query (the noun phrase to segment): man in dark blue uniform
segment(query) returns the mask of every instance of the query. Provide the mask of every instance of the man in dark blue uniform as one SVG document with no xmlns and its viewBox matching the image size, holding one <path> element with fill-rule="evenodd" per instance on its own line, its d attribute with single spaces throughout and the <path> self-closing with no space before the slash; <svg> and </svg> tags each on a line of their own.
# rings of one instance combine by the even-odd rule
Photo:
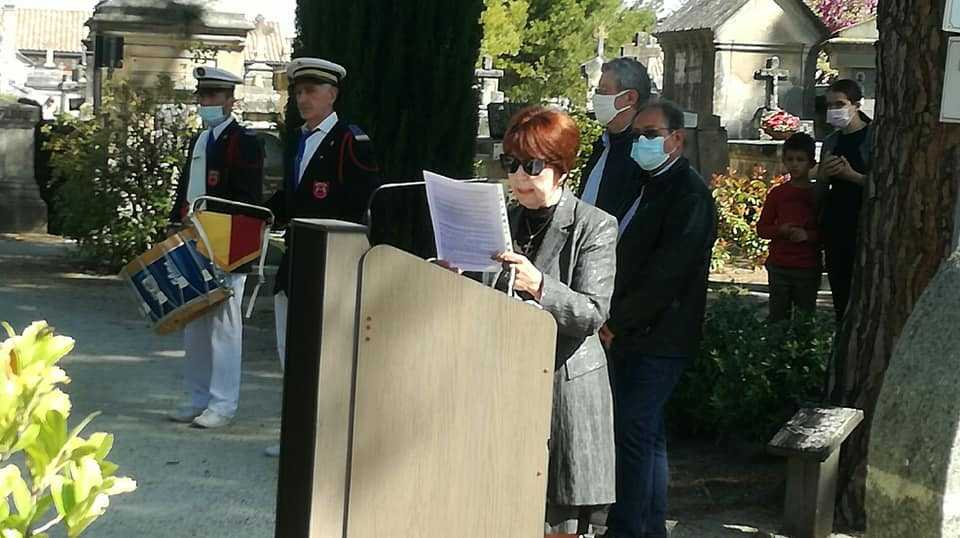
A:
<svg viewBox="0 0 960 538">
<path fill-rule="evenodd" d="M 362 223 L 367 203 L 372 193 L 380 183 L 380 170 L 370 138 L 358 127 L 339 117 L 334 108 L 340 90 L 341 82 L 346 76 L 346 69 L 338 64 L 318 58 L 296 58 L 288 65 L 287 74 L 294 88 L 297 106 L 305 124 L 298 130 L 297 147 L 292 162 L 287 163 L 283 187 L 270 198 L 268 205 L 281 223 L 296 218 L 320 218 Z M 275 293 L 275 312 L 277 344 L 281 365 L 285 359 L 285 343 L 289 286 L 289 252 L 285 252 L 278 272 Z M 278 447 L 271 447 L 266 453 L 276 455 Z"/>
<path fill-rule="evenodd" d="M 243 80 L 225 70 L 209 67 L 197 67 L 193 73 L 198 82 L 196 94 L 205 128 L 191 143 L 187 165 L 181 176 L 170 220 L 173 226 L 178 226 L 187 214 L 191 205 L 199 196 L 211 196 L 257 205 L 261 201 L 264 154 L 257 137 L 238 124 L 231 114 L 235 103 L 234 88 Z M 226 275 L 227 285 L 234 290 L 233 297 L 184 327 L 184 341 L 186 357 L 185 382 L 191 400 L 170 415 L 169 419 L 203 428 L 215 428 L 227 425 L 235 414 L 238 404 L 241 377 L 242 325 L 241 305 L 246 275 L 241 269 Z M 210 210 L 228 212 L 232 210 L 210 204 Z"/>
</svg>

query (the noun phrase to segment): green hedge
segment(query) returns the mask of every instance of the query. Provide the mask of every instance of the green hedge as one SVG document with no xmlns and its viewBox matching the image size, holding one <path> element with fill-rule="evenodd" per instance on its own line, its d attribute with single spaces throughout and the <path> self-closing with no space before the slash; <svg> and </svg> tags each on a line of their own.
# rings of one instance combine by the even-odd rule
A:
<svg viewBox="0 0 960 538">
<path fill-rule="evenodd" d="M 62 116 L 46 127 L 44 149 L 51 155 L 43 192 L 56 209 L 57 232 L 78 240 L 81 255 L 92 265 L 111 272 L 144 252 L 162 237 L 172 205 L 176 182 L 186 159 L 186 146 L 192 133 L 187 105 L 176 97 L 170 78 L 162 77 L 154 88 L 135 87 L 122 80 L 105 83 L 102 109 L 93 117 L 85 120 Z"/>
<path fill-rule="evenodd" d="M 701 351 L 694 366 L 685 373 L 669 405 L 669 424 L 672 431 L 684 434 L 765 443 L 799 407 L 801 403 L 819 400 L 826 381 L 826 370 L 834 329 L 833 315 L 828 312 L 819 312 L 814 316 L 771 324 L 765 321 L 766 303 L 737 289 L 729 289 L 719 293 L 708 305 Z"/>
</svg>

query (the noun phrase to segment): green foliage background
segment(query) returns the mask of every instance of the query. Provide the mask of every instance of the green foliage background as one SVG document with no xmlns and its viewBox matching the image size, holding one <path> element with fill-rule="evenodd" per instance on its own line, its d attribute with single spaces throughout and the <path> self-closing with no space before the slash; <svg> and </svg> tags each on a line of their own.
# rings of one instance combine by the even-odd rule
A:
<svg viewBox="0 0 960 538">
<path fill-rule="evenodd" d="M 575 105 L 582 105 L 586 97 L 586 85 L 580 74 L 580 65 L 596 55 L 598 30 L 603 27 L 606 33 L 604 58 L 619 57 L 619 49 L 624 44 L 632 42 L 637 32 L 651 32 L 656 22 L 655 11 L 660 2 L 647 1 L 624 5 L 620 0 L 486 0 L 486 10 L 483 15 L 484 33 L 482 53 L 494 58 L 495 66 L 506 71 L 504 85 L 510 100 L 535 103 L 558 97 L 568 99 Z"/>
<path fill-rule="evenodd" d="M 55 124 L 47 127 L 49 139 L 47 143 L 54 182 L 58 185 L 55 195 L 61 234 L 78 240 L 81 255 L 102 268 L 113 271 L 144 252 L 162 236 L 172 205 L 173 194 L 186 157 L 186 146 L 193 133 L 188 116 L 188 104 L 178 97 L 169 78 L 162 78 L 154 88 L 133 87 L 123 80 L 105 83 L 101 111 L 91 119 L 78 119 L 61 115 Z"/>
</svg>

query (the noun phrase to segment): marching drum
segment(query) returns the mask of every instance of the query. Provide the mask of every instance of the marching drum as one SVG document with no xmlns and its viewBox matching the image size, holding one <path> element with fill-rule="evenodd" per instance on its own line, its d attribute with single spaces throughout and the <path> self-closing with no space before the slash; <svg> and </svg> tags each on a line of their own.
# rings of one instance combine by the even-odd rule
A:
<svg viewBox="0 0 960 538">
<path fill-rule="evenodd" d="M 191 321 L 201 316 L 233 295 L 233 290 L 225 284 L 224 273 L 233 271 L 259 258 L 259 279 L 250 300 L 247 311 L 249 317 L 259 290 L 265 280 L 263 269 L 267 248 L 269 228 L 274 216 L 267 208 L 211 197 L 198 197 L 188 217 L 191 226 L 171 236 L 131 262 L 121 270 L 120 277 L 130 283 L 137 297 L 141 310 L 158 334 L 166 334 L 182 328 Z M 233 215 L 199 209 L 207 201 L 236 207 L 263 214 L 263 219 L 239 214 Z"/>
<path fill-rule="evenodd" d="M 200 254 L 197 248 L 198 237 L 195 229 L 191 228 L 177 233 L 158 244 L 131 262 L 121 270 L 120 276 L 131 284 L 139 300 L 141 309 L 158 334 L 165 334 L 180 329 L 212 308 L 230 298 L 233 293 L 218 276 L 218 270 L 213 267 L 210 260 Z"/>
</svg>

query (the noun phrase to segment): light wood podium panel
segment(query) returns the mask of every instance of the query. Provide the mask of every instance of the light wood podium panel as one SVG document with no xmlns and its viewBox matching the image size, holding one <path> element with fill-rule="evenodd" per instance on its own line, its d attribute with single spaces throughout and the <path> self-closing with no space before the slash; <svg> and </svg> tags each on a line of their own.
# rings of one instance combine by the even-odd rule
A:
<svg viewBox="0 0 960 538">
<path fill-rule="evenodd" d="M 362 263 L 346 526 L 343 538 L 380 538 L 387 536 L 482 538 L 504 534 L 533 538 L 543 534 L 556 327 L 551 315 L 434 265 L 390 247 L 378 246 L 367 252 Z"/>
</svg>

